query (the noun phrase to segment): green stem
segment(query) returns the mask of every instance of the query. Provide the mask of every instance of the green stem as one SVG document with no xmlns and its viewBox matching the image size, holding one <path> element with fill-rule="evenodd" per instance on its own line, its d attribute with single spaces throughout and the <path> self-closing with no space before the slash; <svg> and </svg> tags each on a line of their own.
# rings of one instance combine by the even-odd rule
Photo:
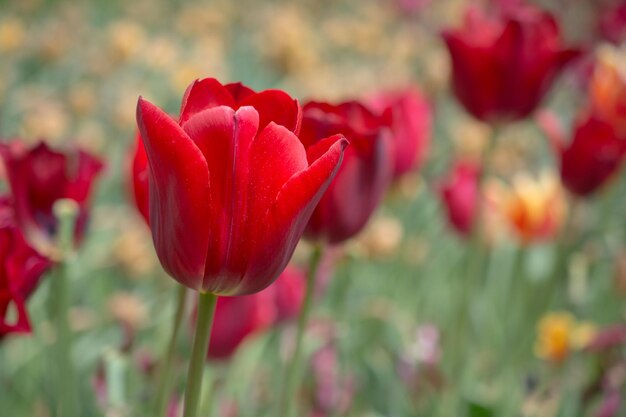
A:
<svg viewBox="0 0 626 417">
<path fill-rule="evenodd" d="M 570 253 L 570 247 L 571 231 L 573 224 L 574 212 L 576 208 L 576 204 L 577 200 L 570 200 L 572 201 L 569 205 L 569 209 L 566 215 L 565 223 L 556 244 L 556 254 L 552 269 L 547 281 L 542 289 L 542 293 L 538 299 L 541 303 L 535 311 L 538 313 L 542 313 L 549 308 L 552 302 L 559 283 L 566 279 L 567 271 L 567 260 Z"/>
<path fill-rule="evenodd" d="M 319 264 L 322 256 L 322 246 L 318 244 L 314 249 L 310 259 L 306 285 L 306 291 L 305 296 L 298 320 L 294 351 L 291 361 L 286 370 L 280 401 L 280 415 L 284 417 L 289 417 L 294 416 L 296 391 L 299 385 L 300 375 L 302 343 L 310 312 L 315 285 L 315 281 Z"/>
<path fill-rule="evenodd" d="M 76 394 L 75 373 L 71 356 L 73 337 L 68 318 L 70 300 L 68 280 L 68 268 L 69 260 L 73 247 L 75 222 L 78 212 L 78 205 L 72 200 L 59 200 L 53 208 L 58 220 L 57 247 L 59 251 L 60 259 L 55 268 L 51 277 L 50 289 L 48 303 L 49 312 L 55 328 L 55 345 L 53 349 L 52 366 L 55 377 L 52 381 L 56 397 L 56 404 L 55 408 L 57 416 L 80 416 Z"/>
<path fill-rule="evenodd" d="M 170 397 L 170 384 L 172 379 L 171 372 L 175 349 L 185 310 L 185 304 L 187 291 L 186 287 L 179 285 L 177 290 L 176 303 L 176 310 L 173 321 L 171 334 L 168 345 L 167 350 L 160 368 L 158 376 L 158 383 L 155 398 L 155 406 L 156 416 L 160 417 L 165 415 Z"/>
<path fill-rule="evenodd" d="M 520 319 L 525 317 L 525 313 L 524 309 L 528 306 L 527 299 L 529 292 L 527 286 L 527 277 L 525 273 L 525 267 L 529 249 L 528 244 L 524 242 L 516 250 L 511 272 L 508 277 L 504 279 L 502 291 L 498 298 L 502 301 L 501 309 L 497 314 L 502 318 L 509 318 L 506 320 L 502 320 L 502 341 L 503 365 L 512 364 L 513 351 L 518 343 L 516 335 L 520 332 L 521 324 Z"/>
<path fill-rule="evenodd" d="M 202 377 L 204 369 L 216 304 L 218 299 L 217 295 L 210 293 L 199 293 L 197 318 L 191 358 L 189 364 L 184 402 L 184 417 L 196 417 L 200 400 L 200 395 L 202 388 Z"/>
<path fill-rule="evenodd" d="M 482 153 L 476 187 L 477 189 L 477 200 L 475 204 L 474 219 L 471 232 L 470 241 L 465 254 L 465 260 L 459 265 L 462 269 L 458 274 L 462 282 L 460 284 L 463 294 L 458 313 L 459 319 L 457 322 L 458 330 L 456 334 L 458 346 L 466 346 L 465 350 L 469 350 L 463 338 L 471 335 L 472 319 L 472 313 L 471 308 L 476 289 L 479 283 L 479 278 L 483 275 L 484 265 L 486 262 L 486 253 L 483 247 L 482 237 L 483 221 L 483 194 L 484 182 L 488 175 L 489 165 L 494 151 L 499 129 L 495 126 Z M 462 361 L 465 359 L 462 353 L 458 359 Z"/>
<path fill-rule="evenodd" d="M 67 269 L 63 260 L 56 267 L 51 278 L 50 299 L 50 310 L 56 333 L 55 345 L 53 349 L 54 353 L 54 364 L 56 371 L 57 378 L 62 376 L 62 383 L 54 383 L 57 391 L 57 405 L 56 407 L 58 416 L 71 416 L 75 415 L 76 403 L 74 396 L 75 388 L 75 375 L 71 358 L 71 354 L 73 339 L 68 320 L 69 300 L 67 277 Z"/>
<path fill-rule="evenodd" d="M 499 129 L 494 127 L 486 145 L 482 152 L 476 188 L 477 188 L 477 198 L 474 216 L 475 218 L 472 227 L 470 244 L 468 248 L 466 264 L 468 268 L 466 271 L 469 275 L 472 285 L 483 274 L 484 264 L 484 243 L 482 240 L 482 231 L 484 223 L 484 187 L 485 181 L 489 174 L 489 168 L 495 147 L 496 140 L 499 134 Z"/>
</svg>

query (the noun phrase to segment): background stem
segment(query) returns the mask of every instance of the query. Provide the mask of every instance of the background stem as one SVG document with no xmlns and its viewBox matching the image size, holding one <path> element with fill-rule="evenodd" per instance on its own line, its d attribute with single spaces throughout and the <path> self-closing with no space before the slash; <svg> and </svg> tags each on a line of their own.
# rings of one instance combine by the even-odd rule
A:
<svg viewBox="0 0 626 417">
<path fill-rule="evenodd" d="M 300 381 L 301 363 L 301 356 L 303 338 L 307 325 L 311 307 L 313 295 L 315 288 L 315 279 L 317 274 L 317 270 L 322 256 L 322 246 L 319 244 L 314 247 L 310 260 L 307 278 L 305 296 L 299 316 L 298 320 L 294 351 L 291 361 L 286 370 L 286 374 L 283 383 L 283 387 L 280 400 L 280 415 L 284 417 L 290 417 L 294 415 L 295 407 L 295 398 Z"/>
<path fill-rule="evenodd" d="M 54 379 L 50 381 L 56 394 L 56 400 L 53 408 L 59 417 L 80 415 L 76 394 L 77 388 L 75 381 L 75 372 L 71 356 L 73 339 L 68 317 L 70 300 L 68 280 L 68 268 L 69 260 L 73 247 L 75 222 L 79 209 L 74 200 L 63 199 L 54 204 L 54 212 L 57 217 L 58 224 L 57 235 L 57 247 L 60 259 L 52 273 L 48 303 L 48 308 L 55 330 L 55 344 L 52 350 L 51 367 Z"/>
<path fill-rule="evenodd" d="M 171 379 L 172 381 L 171 371 L 175 349 L 181 325 L 185 310 L 187 289 L 183 286 L 179 285 L 177 290 L 176 305 L 176 311 L 173 320 L 172 329 L 166 353 L 161 364 L 158 376 L 158 383 L 155 395 L 156 400 L 155 405 L 156 416 L 160 417 L 165 415 L 170 397 Z"/>
</svg>

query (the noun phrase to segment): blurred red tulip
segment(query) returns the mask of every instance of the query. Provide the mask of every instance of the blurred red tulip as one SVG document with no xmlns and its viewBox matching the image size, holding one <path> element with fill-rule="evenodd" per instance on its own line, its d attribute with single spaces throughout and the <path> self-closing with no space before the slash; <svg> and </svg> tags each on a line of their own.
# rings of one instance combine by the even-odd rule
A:
<svg viewBox="0 0 626 417">
<path fill-rule="evenodd" d="M 31 327 L 25 305 L 26 301 L 37 286 L 43 274 L 53 264 L 48 259 L 41 255 L 27 243 L 15 221 L 13 210 L 7 197 L 0 197 L 0 204 L 0 320 L 0 339 L 12 333 L 30 333 Z M 7 317 L 13 313 L 16 317 Z"/>
<path fill-rule="evenodd" d="M 274 303 L 274 290 L 272 286 L 262 291 L 248 296 L 219 297 L 217 303 L 208 352 L 208 359 L 228 359 L 245 340 L 272 325 L 276 318 L 276 307 Z"/>
<path fill-rule="evenodd" d="M 54 236 L 57 229 L 57 221 L 53 212 L 53 205 L 57 200 L 65 198 L 75 200 L 80 208 L 76 222 L 75 233 L 76 242 L 80 242 L 86 229 L 88 218 L 88 206 L 94 182 L 103 169 L 103 163 L 95 157 L 81 150 L 75 150 L 65 153 L 58 152 L 50 148 L 43 141 L 29 149 L 18 140 L 10 143 L 0 145 L 0 153 L 5 163 L 13 199 L 17 221 L 27 237 L 34 242 L 49 242 Z"/>
<path fill-rule="evenodd" d="M 318 146 L 326 136 L 337 134 L 345 135 L 351 145 L 346 150 L 341 168 L 315 210 L 306 228 L 306 236 L 312 239 L 324 240 L 333 244 L 345 241 L 360 232 L 382 200 L 392 178 L 393 162 L 393 146 L 390 133 L 383 118 L 375 115 L 363 105 L 353 100 L 336 105 L 317 102 L 310 102 L 304 106 L 304 116 L 300 137 L 307 146 Z"/>
<path fill-rule="evenodd" d="M 590 195 L 606 183 L 619 168 L 626 152 L 626 140 L 618 135 L 615 128 L 609 123 L 599 119 L 593 115 L 587 115 L 578 120 L 574 126 L 573 138 L 569 144 L 565 143 L 563 132 L 553 114 L 544 112 L 539 116 L 539 121 L 553 145 L 560 161 L 561 180 L 566 188 L 573 194 L 584 197 Z"/>
<path fill-rule="evenodd" d="M 601 37 L 606 40 L 617 45 L 621 44 L 626 38 L 626 2 L 620 1 L 602 11 L 598 21 L 598 31 Z"/>
<path fill-rule="evenodd" d="M 418 89 L 413 87 L 397 91 L 380 93 L 370 98 L 368 105 L 384 117 L 392 133 L 394 145 L 394 170 L 393 175 L 395 179 L 408 172 L 419 167 L 425 159 L 430 140 L 432 121 L 432 114 L 430 104 Z"/>
<path fill-rule="evenodd" d="M 610 350 L 615 348 L 620 349 L 626 345 L 626 325 L 620 323 L 608 326 L 601 329 L 597 332 L 586 347 L 587 351 L 599 353 Z"/>
<path fill-rule="evenodd" d="M 302 118 L 299 103 L 280 90 L 269 90 L 257 93 L 240 84 L 222 85 L 215 79 L 203 79 L 193 83 L 185 93 L 178 122 L 152 104 L 140 98 L 137 109 L 137 120 L 148 158 L 150 181 L 150 223 L 157 254 L 165 270 L 180 283 L 192 289 L 223 295 L 241 295 L 257 292 L 270 285 L 286 266 L 313 210 L 339 168 L 347 141 L 339 135 L 327 138 L 306 148 L 297 136 Z"/>
<path fill-rule="evenodd" d="M 449 174 L 440 186 L 440 194 L 442 199 L 449 223 L 457 232 L 463 236 L 470 235 L 473 227 L 478 197 L 478 179 L 480 168 L 471 162 L 461 161 L 456 163 Z"/>
<path fill-rule="evenodd" d="M 135 148 L 132 161 L 132 188 L 135 206 L 146 222 L 149 225 L 149 184 L 148 161 L 146 152 L 142 142 L 141 136 L 137 132 L 136 139 Z"/>
<path fill-rule="evenodd" d="M 471 8 L 467 11 L 464 28 L 455 30 L 448 30 L 443 33 L 452 61 L 452 79 L 454 92 L 467 111 L 480 120 L 488 122 L 503 122 L 523 119 L 536 109 L 565 65 L 580 54 L 578 50 L 564 48 L 558 23 L 553 16 L 546 12 L 527 5 L 516 5 L 501 8 L 500 12 L 489 16 L 477 8 Z"/>
<path fill-rule="evenodd" d="M 292 266 L 288 266 L 273 285 L 257 293 L 248 296 L 222 297 L 218 299 L 208 354 L 209 359 L 225 359 L 231 356 L 242 342 L 272 325 L 287 321 L 295 318 L 300 310 L 304 296 L 305 284 L 303 272 Z"/>
<path fill-rule="evenodd" d="M 306 278 L 304 272 L 293 266 L 288 266 L 272 286 L 274 294 L 274 301 L 277 311 L 277 317 L 276 318 L 278 322 L 283 322 L 291 320 L 297 317 L 300 311 L 304 298 L 306 287 Z"/>
</svg>

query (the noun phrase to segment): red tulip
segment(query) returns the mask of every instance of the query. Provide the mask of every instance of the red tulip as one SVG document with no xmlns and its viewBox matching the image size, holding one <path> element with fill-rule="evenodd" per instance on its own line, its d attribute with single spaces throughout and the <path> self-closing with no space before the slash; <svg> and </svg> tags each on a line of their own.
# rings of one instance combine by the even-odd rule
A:
<svg viewBox="0 0 626 417">
<path fill-rule="evenodd" d="M 81 150 L 75 150 L 63 153 L 51 149 L 43 141 L 31 148 L 27 148 L 20 142 L 15 142 L 0 145 L 0 153 L 5 163 L 14 203 L 17 221 L 28 237 L 37 242 L 48 241 L 54 237 L 57 229 L 57 221 L 53 212 L 53 205 L 57 200 L 67 198 L 78 202 L 79 210 L 75 228 L 75 238 L 78 243 L 84 234 L 88 219 L 88 205 L 95 179 L 103 169 L 103 163 L 95 157 Z"/>
<path fill-rule="evenodd" d="M 30 333 L 31 327 L 25 305 L 26 301 L 37 286 L 43 274 L 51 265 L 51 261 L 41 255 L 27 243 L 15 222 L 13 210 L 6 197 L 1 197 L 0 203 L 0 339 L 12 333 Z M 10 321 L 7 316 L 10 307 L 14 308 L 17 317 Z"/>
<path fill-rule="evenodd" d="M 565 187 L 572 193 L 579 196 L 588 196 L 602 186 L 619 168 L 626 152 L 626 139 L 620 137 L 613 125 L 592 115 L 586 116 L 576 122 L 574 127 L 573 138 L 569 144 L 565 143 L 564 136 L 557 121 L 550 113 L 542 113 L 539 120 L 552 142 L 559 159 L 560 165 L 561 179 Z"/>
<path fill-rule="evenodd" d="M 452 61 L 452 81 L 455 94 L 467 111 L 480 120 L 488 122 L 498 122 L 524 119 L 537 107 L 564 66 L 580 53 L 576 50 L 564 48 L 558 24 L 553 16 L 546 12 L 527 6 L 519 6 L 513 7 L 503 7 L 500 13 L 490 17 L 476 8 L 469 9 L 466 16 L 465 25 L 462 29 L 444 31 L 443 37 L 447 45 Z"/>
<path fill-rule="evenodd" d="M 335 179 L 315 210 L 306 230 L 307 236 L 314 239 L 322 239 L 332 243 L 339 243 L 357 234 L 364 226 L 383 198 L 390 182 L 393 168 L 393 151 L 391 137 L 382 117 L 377 116 L 358 102 L 351 101 L 336 105 L 314 102 L 310 102 L 305 105 L 301 136 L 303 143 L 313 146 L 323 142 L 323 138 L 332 134 L 343 134 L 352 144 L 346 151 L 342 165 Z"/>
<path fill-rule="evenodd" d="M 149 184 L 148 161 L 147 155 L 140 135 L 137 133 L 135 148 L 132 161 L 132 188 L 135 206 L 146 222 L 149 225 Z"/>
<path fill-rule="evenodd" d="M 429 103 L 417 88 L 408 88 L 400 91 L 380 93 L 369 100 L 369 105 L 383 116 L 391 130 L 394 144 L 394 179 L 420 166 L 425 158 L 430 139 L 432 120 L 432 115 Z"/>
<path fill-rule="evenodd" d="M 478 199 L 478 183 L 479 167 L 472 163 L 466 162 L 457 162 L 449 175 L 440 186 L 440 193 L 449 222 L 453 228 L 463 236 L 468 236 L 471 232 L 473 227 Z"/>
<path fill-rule="evenodd" d="M 301 120 L 301 110 L 298 103 L 282 91 L 270 90 L 256 93 L 241 84 L 222 86 L 216 79 L 205 79 L 194 82 L 184 95 L 179 122 L 173 119 L 154 105 L 140 98 L 137 109 L 137 120 L 148 158 L 150 181 L 150 223 L 157 254 L 165 270 L 180 283 L 195 290 L 224 295 L 240 295 L 258 292 L 273 282 L 287 264 L 314 208 L 333 178 L 340 164 L 347 141 L 339 135 L 327 138 L 307 148 L 297 137 Z"/>
<path fill-rule="evenodd" d="M 598 21 L 598 30 L 601 37 L 606 40 L 617 45 L 621 44 L 626 38 L 626 3 L 622 2 L 618 2 L 602 11 Z"/>
<path fill-rule="evenodd" d="M 250 337 L 270 327 L 276 319 L 276 306 L 274 302 L 274 288 L 273 286 L 254 294 L 245 296 L 223 297 L 218 298 L 208 351 L 208 359 L 225 359 L 230 357 L 242 343 Z"/>
<path fill-rule="evenodd" d="M 274 302 L 277 312 L 277 322 L 283 322 L 291 320 L 297 317 L 303 303 L 306 287 L 306 279 L 304 273 L 299 269 L 289 265 L 272 286 L 267 289 L 273 289 L 274 295 Z"/>
<path fill-rule="evenodd" d="M 209 346 L 208 357 L 212 359 L 225 359 L 231 356 L 241 344 L 250 337 L 266 329 L 272 325 L 293 319 L 300 310 L 303 301 L 305 285 L 304 276 L 301 271 L 294 267 L 288 266 L 275 283 L 262 291 L 251 295 L 234 297 L 219 297 L 217 303 L 214 323 Z"/>
</svg>

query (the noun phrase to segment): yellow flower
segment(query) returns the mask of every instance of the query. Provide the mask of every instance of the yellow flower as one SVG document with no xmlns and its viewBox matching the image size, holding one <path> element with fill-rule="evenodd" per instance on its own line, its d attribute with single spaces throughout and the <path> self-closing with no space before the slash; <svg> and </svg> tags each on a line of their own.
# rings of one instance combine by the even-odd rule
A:
<svg viewBox="0 0 626 417">
<path fill-rule="evenodd" d="M 565 312 L 552 312 L 543 317 L 540 321 L 537 328 L 538 334 L 535 346 L 535 354 L 540 358 L 551 362 L 562 363 L 573 351 L 582 349 L 587 345 L 596 332 L 596 326 L 589 322 L 578 322 L 572 314 Z"/>
<path fill-rule="evenodd" d="M 5 52 L 11 51 L 16 49 L 23 45 L 25 37 L 25 32 L 23 23 L 19 20 L 15 18 L 9 18 L 0 23 L 0 51 Z"/>
</svg>

